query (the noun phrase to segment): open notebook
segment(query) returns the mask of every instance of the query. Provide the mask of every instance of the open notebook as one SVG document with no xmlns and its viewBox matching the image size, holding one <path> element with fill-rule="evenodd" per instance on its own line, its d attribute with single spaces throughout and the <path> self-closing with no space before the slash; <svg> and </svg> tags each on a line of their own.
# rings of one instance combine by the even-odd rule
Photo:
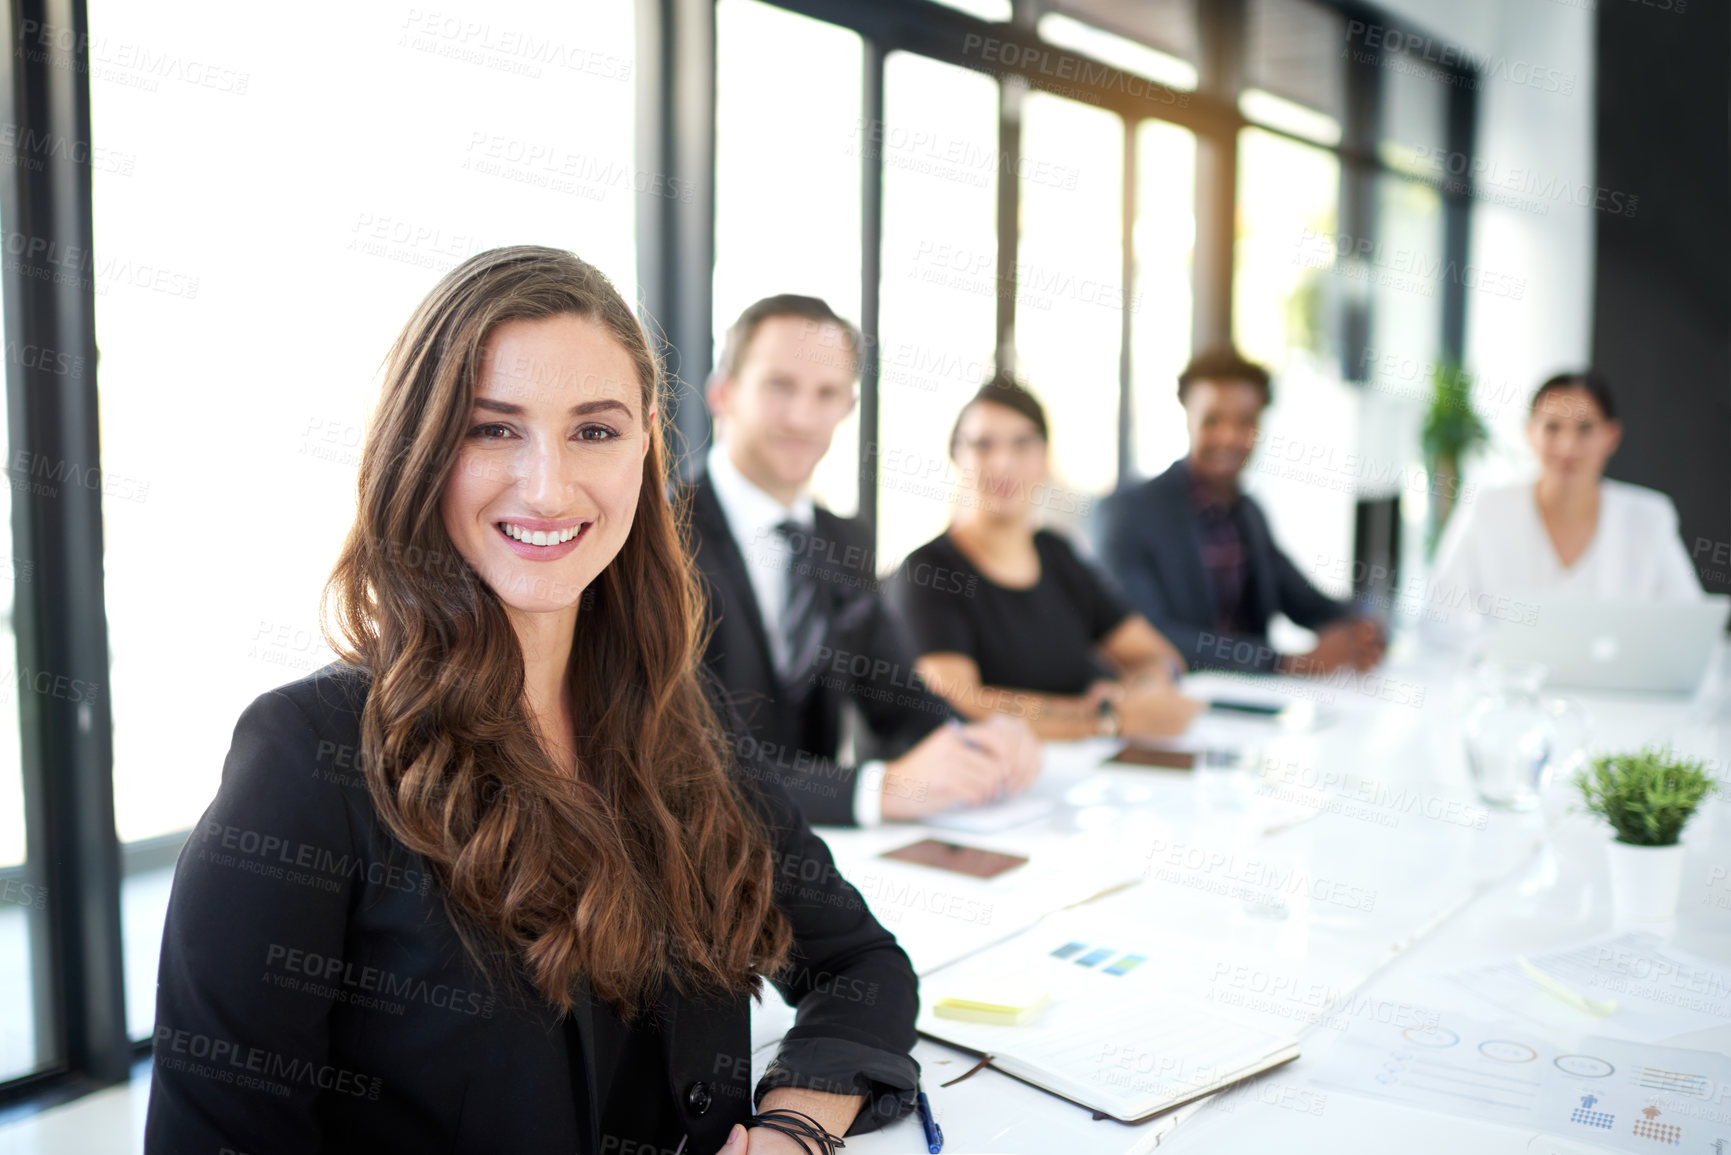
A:
<svg viewBox="0 0 1731 1155">
<path fill-rule="evenodd" d="M 942 1042 L 989 1057 L 991 1067 L 1122 1122 L 1139 1123 L 1297 1058 L 1296 1039 L 1273 1033 L 1206 999 L 1206 993 L 1164 965 L 1146 933 L 1079 910 L 1059 913 L 1012 938 L 931 973 L 922 979 L 919 1031 Z M 958 1020 L 934 1013 L 939 1001 L 947 998 L 1021 1005 L 1044 993 L 1049 1001 L 1030 1021 L 1015 1025 Z"/>
</svg>

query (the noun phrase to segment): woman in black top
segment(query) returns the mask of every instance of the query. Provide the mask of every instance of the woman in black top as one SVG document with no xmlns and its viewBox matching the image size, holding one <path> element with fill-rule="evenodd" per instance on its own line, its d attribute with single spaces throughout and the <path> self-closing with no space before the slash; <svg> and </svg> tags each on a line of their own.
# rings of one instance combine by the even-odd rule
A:
<svg viewBox="0 0 1731 1155">
<path fill-rule="evenodd" d="M 911 1110 L 919 1068 L 910 1057 L 917 990 L 911 967 L 769 773 L 739 765 L 700 677 L 697 587 L 665 495 L 660 366 L 632 312 L 601 273 L 567 252 L 526 246 L 482 252 L 451 271 L 422 303 L 393 347 L 360 467 L 358 513 L 325 594 L 338 662 L 257 698 L 238 721 L 218 793 L 180 856 L 164 931 L 146 1152 L 507 1152 L 555 1155 L 632 1150 L 767 1155 L 828 1147 L 790 1137 L 796 1110 L 832 1135 L 870 1130 Z M 748 1004 L 767 978 L 797 1010 L 796 1022 L 753 1092 Z"/>
<path fill-rule="evenodd" d="M 1183 731 L 1202 705 L 1178 695 L 1172 679 L 1184 669 L 1175 649 L 1092 570 L 1059 535 L 1034 527 L 1035 510 L 1047 496 L 1047 423 L 1040 403 L 1009 375 L 1001 373 L 979 390 L 957 417 L 949 451 L 963 474 L 953 521 L 945 533 L 911 553 L 892 582 L 893 598 L 913 634 L 922 678 L 970 718 L 1001 711 L 1024 715 L 1044 738 L 1078 738 L 1102 733 L 1157 737 Z"/>
</svg>

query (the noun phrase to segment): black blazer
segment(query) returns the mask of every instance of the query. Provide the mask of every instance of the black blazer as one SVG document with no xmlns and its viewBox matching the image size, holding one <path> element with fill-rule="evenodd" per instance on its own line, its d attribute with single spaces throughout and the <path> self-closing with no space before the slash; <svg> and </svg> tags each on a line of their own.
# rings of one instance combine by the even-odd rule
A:
<svg viewBox="0 0 1731 1155">
<path fill-rule="evenodd" d="M 861 711 L 872 734 L 862 736 L 862 754 L 896 758 L 956 713 L 916 677 L 912 648 L 884 602 L 875 574 L 873 536 L 861 523 L 815 508 L 811 557 L 819 572 L 819 593 L 827 626 L 816 682 L 805 700 L 795 705 L 780 691 L 764 626 L 743 554 L 706 472 L 675 491 L 675 500 L 689 501 L 688 541 L 705 586 L 712 627 L 704 659 L 750 733 L 741 753 L 781 780 L 814 824 L 845 825 L 857 822 L 853 809 L 855 766 L 837 764 L 843 702 L 851 699 Z"/>
<path fill-rule="evenodd" d="M 1305 628 L 1314 629 L 1350 614 L 1350 608 L 1318 591 L 1274 543 L 1261 509 L 1247 494 L 1237 506 L 1237 522 L 1249 564 L 1244 612 L 1253 629 L 1248 637 L 1223 636 L 1214 628 L 1219 619 L 1218 602 L 1203 566 L 1200 519 L 1189 494 L 1187 461 L 1181 459 L 1160 475 L 1109 496 L 1102 511 L 1101 548 L 1103 560 L 1132 603 L 1180 651 L 1189 667 L 1270 671 L 1280 657 L 1266 642 L 1269 619 L 1278 611 Z"/>
<path fill-rule="evenodd" d="M 358 764 L 360 714 L 370 682 L 365 673 L 335 663 L 255 699 L 236 726 L 219 791 L 180 854 L 164 929 L 146 1148 L 151 1155 L 344 1152 L 539 1153 L 566 1155 L 601 1151 L 593 1063 L 593 1013 L 585 990 L 575 1014 L 562 1017 L 545 1002 L 489 986 L 460 946 L 438 890 L 422 861 L 388 833 L 374 814 Z M 743 776 L 742 796 L 765 816 L 774 837 L 778 903 L 795 927 L 795 962 L 774 984 L 798 1015 L 758 1093 L 783 1083 L 868 1093 L 856 1130 L 870 1130 L 911 1110 L 919 1067 L 907 1053 L 915 1040 L 916 980 L 905 954 L 836 871 L 829 853 L 778 787 Z M 615 1070 L 613 1086 L 654 1085 L 677 1106 L 690 1153 L 713 1152 L 752 1109 L 748 1001 L 687 1001 L 665 986 L 658 1001 L 660 1051 L 652 1067 Z"/>
</svg>

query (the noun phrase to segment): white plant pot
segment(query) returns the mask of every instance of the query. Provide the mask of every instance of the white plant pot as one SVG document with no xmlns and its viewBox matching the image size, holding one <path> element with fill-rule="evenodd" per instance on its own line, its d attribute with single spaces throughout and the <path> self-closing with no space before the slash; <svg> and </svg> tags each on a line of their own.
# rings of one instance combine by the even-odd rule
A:
<svg viewBox="0 0 1731 1155">
<path fill-rule="evenodd" d="M 1681 890 L 1684 849 L 1681 843 L 1663 847 L 1639 846 L 1612 841 L 1608 846 L 1614 918 L 1618 924 L 1665 922 L 1675 916 Z"/>
</svg>

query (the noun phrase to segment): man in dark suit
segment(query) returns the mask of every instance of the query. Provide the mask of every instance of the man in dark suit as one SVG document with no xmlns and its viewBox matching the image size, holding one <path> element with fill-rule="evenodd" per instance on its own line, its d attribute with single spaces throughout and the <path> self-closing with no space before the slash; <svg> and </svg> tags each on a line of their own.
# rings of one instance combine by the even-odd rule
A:
<svg viewBox="0 0 1731 1155">
<path fill-rule="evenodd" d="M 1363 671 L 1379 662 L 1385 645 L 1380 627 L 1318 591 L 1275 544 L 1262 511 L 1239 487 L 1239 477 L 1256 444 L 1261 414 L 1271 400 L 1268 371 L 1224 347 L 1199 354 L 1179 376 L 1178 395 L 1185 409 L 1190 446 L 1188 455 L 1157 477 L 1112 495 L 1104 507 L 1101 546 L 1104 561 L 1136 607 L 1176 646 L 1190 667 L 1289 673 L 1326 673 L 1347 665 Z M 1276 612 L 1319 634 L 1315 648 L 1303 655 L 1280 654 L 1267 643 L 1268 622 Z"/>
<path fill-rule="evenodd" d="M 883 819 L 913 819 L 959 803 L 976 804 L 1024 788 L 1038 772 L 1038 744 L 1024 722 L 1007 718 L 967 725 L 914 674 L 914 658 L 878 591 L 872 531 L 813 503 L 809 490 L 812 474 L 854 403 L 860 334 L 817 298 L 782 294 L 754 303 L 730 329 L 707 391 L 718 432 L 702 472 L 681 491 L 690 502 L 689 540 L 708 595 L 713 624 L 705 661 L 749 732 L 742 738 L 744 759 L 782 781 L 813 823 L 871 825 Z M 889 758 L 860 764 L 841 761 L 843 703 L 856 704 L 869 731 L 859 744 Z"/>
</svg>

